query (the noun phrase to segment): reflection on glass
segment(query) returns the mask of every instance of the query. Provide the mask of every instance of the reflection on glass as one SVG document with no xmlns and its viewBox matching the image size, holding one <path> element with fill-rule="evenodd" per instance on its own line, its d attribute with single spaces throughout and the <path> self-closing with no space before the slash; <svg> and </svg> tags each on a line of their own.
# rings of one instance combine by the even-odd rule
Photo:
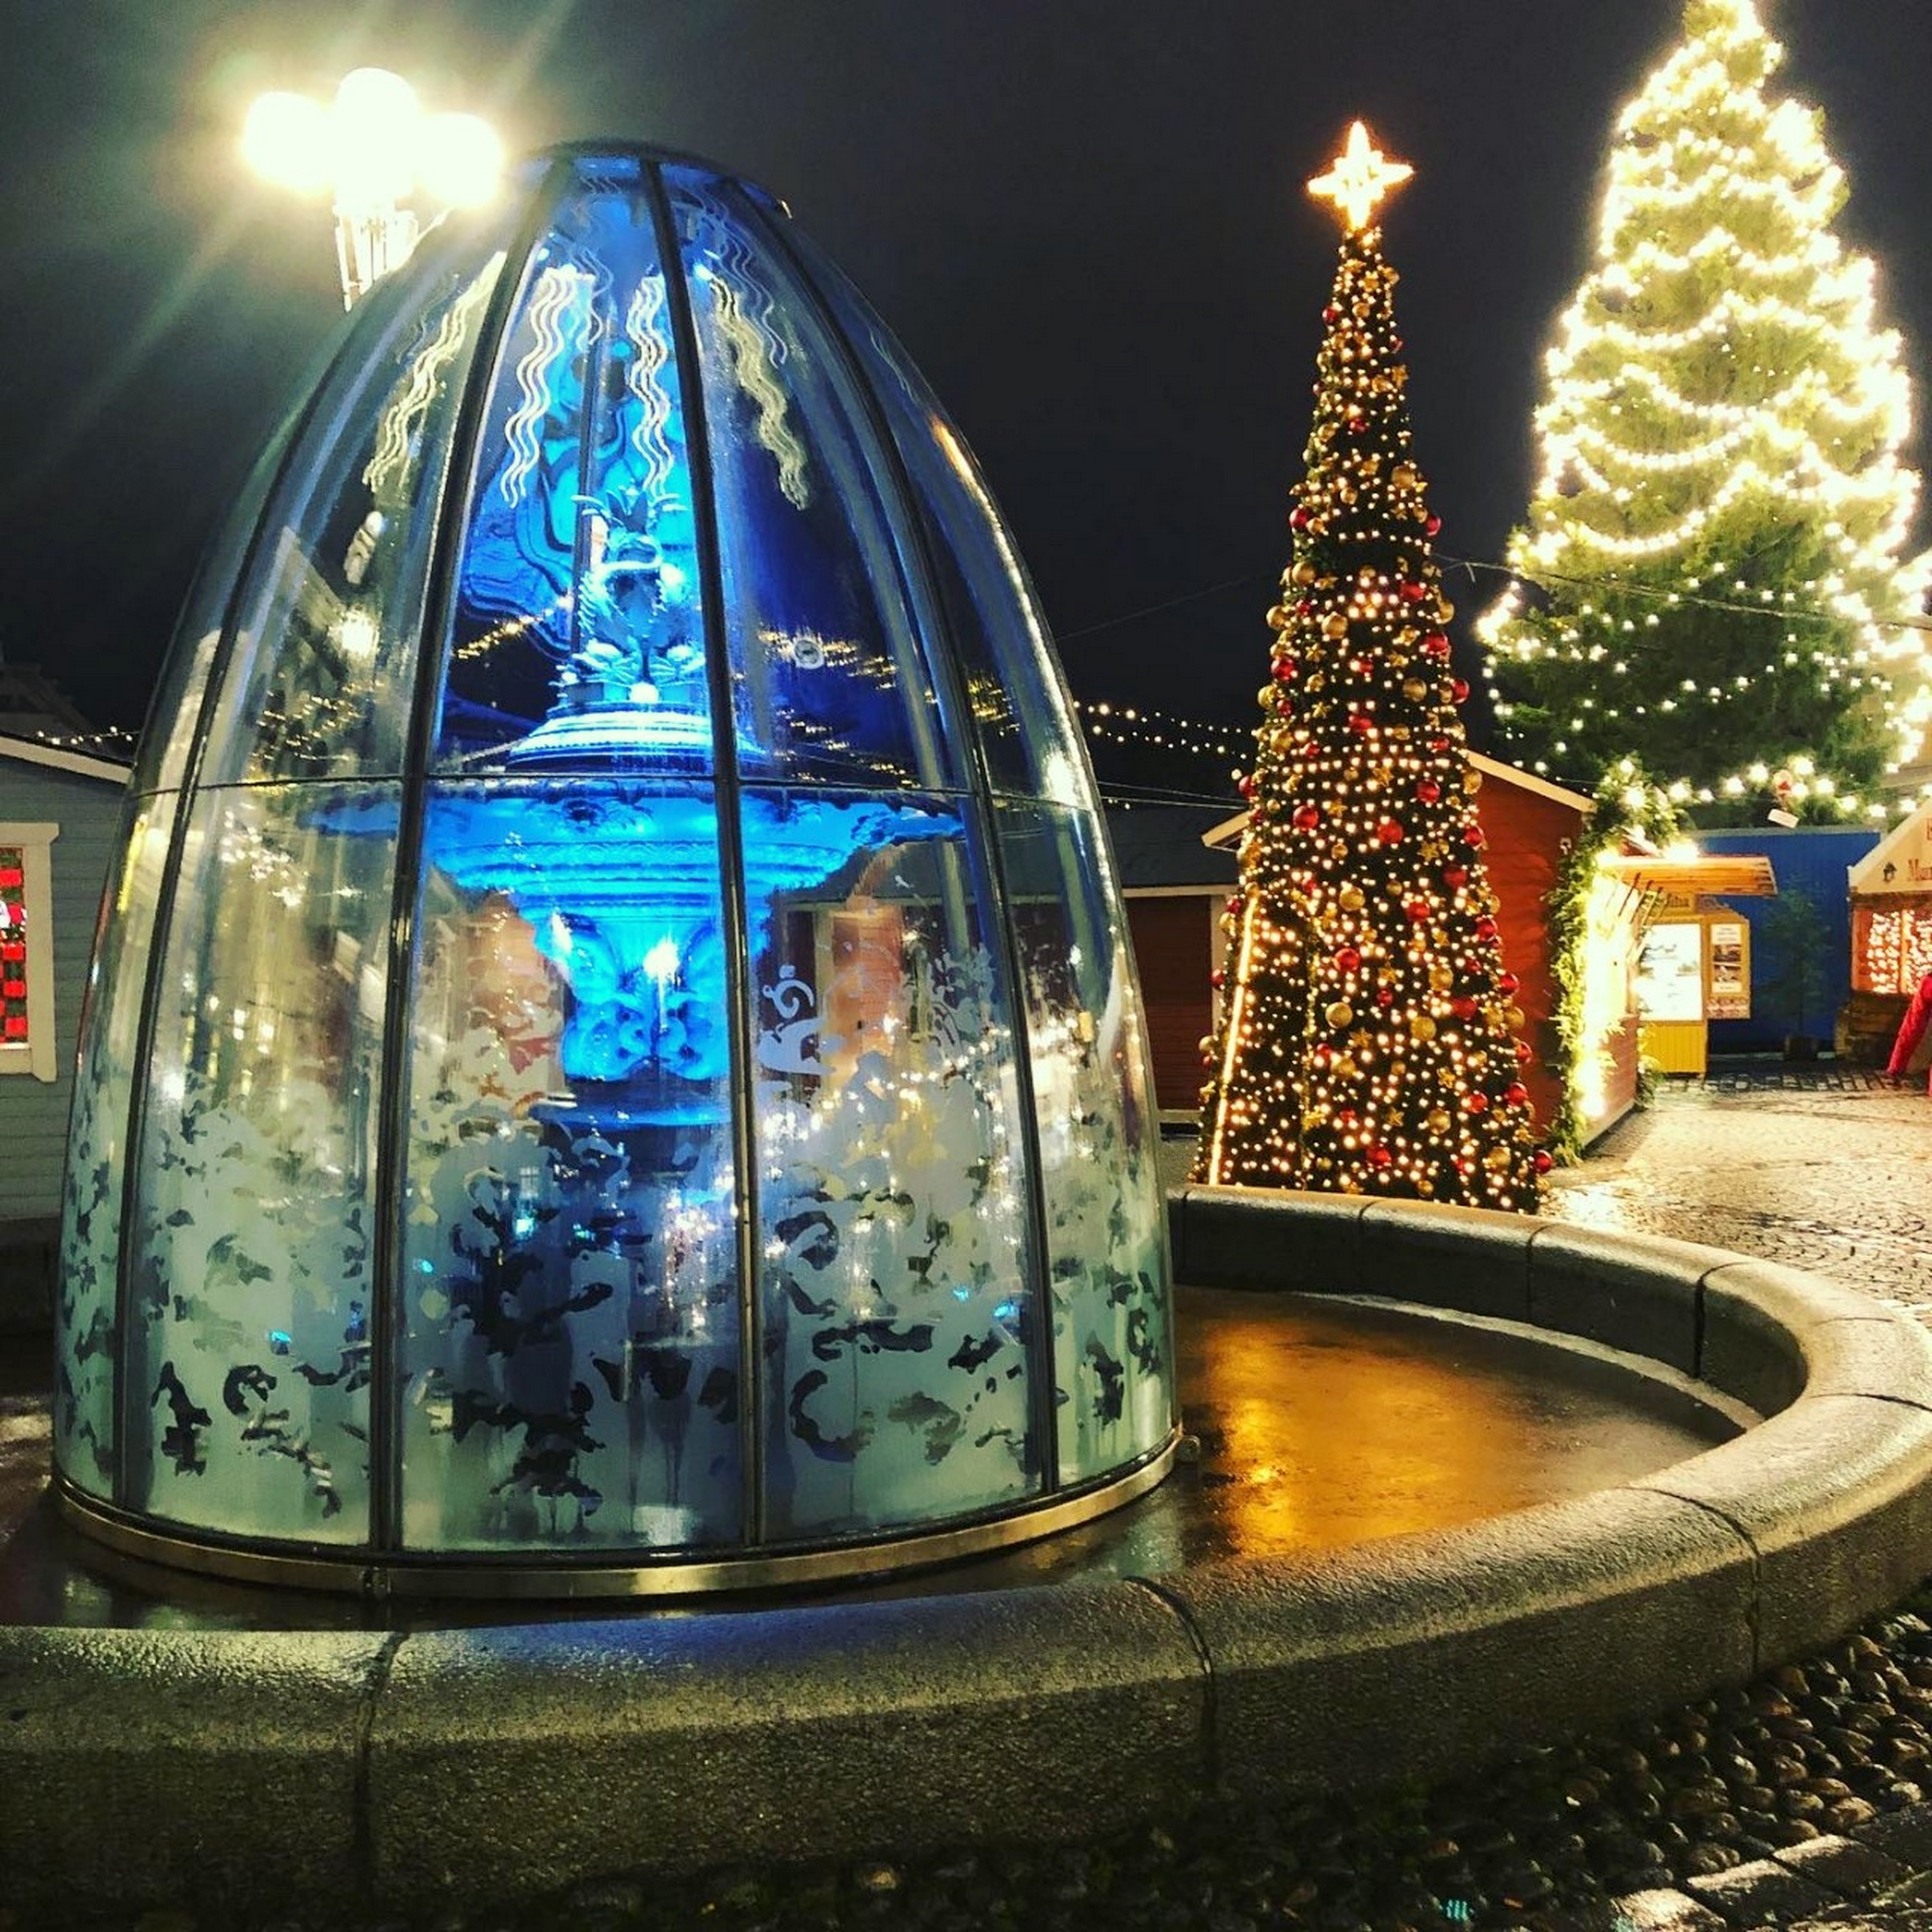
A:
<svg viewBox="0 0 1932 1932">
<path fill-rule="evenodd" d="M 1084 754 L 1049 646 L 1044 620 L 1021 560 L 970 453 L 907 357 L 878 318 L 808 237 L 793 237 L 867 374 L 912 485 L 914 512 L 922 533 L 991 782 L 995 790 L 1091 810 L 1094 802 Z"/>
<path fill-rule="evenodd" d="M 875 1530 L 1013 1501 L 1040 1486 L 1039 1458 L 1030 1437 L 1027 1353 L 1034 1315 L 1010 1017 L 1000 970 L 981 931 L 972 872 L 955 812 L 942 801 L 832 804 L 815 794 L 796 813 L 841 812 L 850 854 L 829 877 L 754 896 L 754 994 L 758 1018 L 757 1132 L 763 1263 L 767 1494 L 773 1535 L 786 1538 Z M 776 872 L 767 850 L 793 825 L 776 800 L 746 800 L 746 872 L 754 881 Z"/>
<path fill-rule="evenodd" d="M 1047 1273 L 1052 1289 L 1061 1477 L 1077 1483 L 1158 1446 L 1172 1428 L 1172 1344 L 1163 1197 L 1157 1179 L 1157 1132 L 1139 998 L 1106 882 L 1098 827 L 1090 818 L 1046 806 L 1001 806 L 998 817 L 1025 999 L 1049 1246 Z"/>
<path fill-rule="evenodd" d="M 56 1454 L 62 1468 L 86 1490 L 106 1497 L 112 1493 L 116 1298 L 129 1120 L 144 980 L 141 970 L 152 942 L 158 896 L 176 809 L 172 796 L 131 805 L 119 870 L 98 938 L 81 1028 L 84 1052 L 76 1082 L 64 1178 L 53 1422 Z"/>
<path fill-rule="evenodd" d="M 237 659 L 229 681 L 238 700 L 214 722 L 202 776 L 206 783 L 394 776 L 400 771 L 439 504 L 456 412 L 482 313 L 502 260 L 494 253 L 477 268 L 474 236 L 452 259 L 451 243 L 437 239 L 370 301 L 380 305 L 362 354 L 346 359 L 318 404 L 328 432 L 321 460 L 297 469 L 271 504 L 236 611 Z"/>
<path fill-rule="evenodd" d="M 608 778 L 439 784 L 427 814 L 420 978 L 415 992 L 403 1350 L 405 1540 L 416 1548 L 662 1547 L 716 1543 L 739 1533 L 739 1338 L 730 1095 L 715 807 L 707 791 Z"/>
<path fill-rule="evenodd" d="M 165 951 L 140 1162 L 136 1278 L 126 1369 L 134 1383 L 127 1458 L 130 1505 L 188 1525 L 330 1542 L 367 1538 L 371 1184 L 393 844 L 364 828 L 395 814 L 394 788 L 240 788 L 201 795 L 188 828 L 173 930 Z"/>
<path fill-rule="evenodd" d="M 669 178 L 674 212 L 682 236 L 701 366 L 727 610 L 730 610 L 738 731 L 750 764 L 770 776 L 883 788 L 944 787 L 958 782 L 953 754 L 944 748 L 932 683 L 902 579 L 877 458 L 837 354 L 778 254 L 761 247 L 760 218 L 744 196 L 675 170 Z"/>
<path fill-rule="evenodd" d="M 668 314 L 668 295 L 640 170 L 617 168 L 567 202 L 531 262 L 498 367 L 483 433 L 476 495 L 461 562 L 437 762 L 446 770 L 508 760 L 521 769 L 710 770 L 712 757 L 686 424 Z"/>
</svg>

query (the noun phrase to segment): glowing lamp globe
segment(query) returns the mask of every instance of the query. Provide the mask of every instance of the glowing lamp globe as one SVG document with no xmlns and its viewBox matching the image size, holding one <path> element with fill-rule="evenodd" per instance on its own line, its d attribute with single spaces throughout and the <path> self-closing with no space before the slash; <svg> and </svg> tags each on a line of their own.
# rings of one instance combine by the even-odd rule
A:
<svg viewBox="0 0 1932 1932">
<path fill-rule="evenodd" d="M 352 312 L 325 376 L 262 458 L 194 590 L 146 738 L 88 1005 L 67 1185 L 58 1316 L 56 1487 L 68 1514 L 103 1539 L 180 1565 L 368 1591 L 664 1592 L 880 1570 L 1035 1535 L 1129 1500 L 1164 1474 L 1175 1445 L 1168 1267 L 1144 1028 L 1092 782 L 1024 570 L 965 447 L 881 324 L 768 194 L 698 162 L 646 149 L 598 146 L 541 157 L 492 211 L 449 217 Z"/>
</svg>

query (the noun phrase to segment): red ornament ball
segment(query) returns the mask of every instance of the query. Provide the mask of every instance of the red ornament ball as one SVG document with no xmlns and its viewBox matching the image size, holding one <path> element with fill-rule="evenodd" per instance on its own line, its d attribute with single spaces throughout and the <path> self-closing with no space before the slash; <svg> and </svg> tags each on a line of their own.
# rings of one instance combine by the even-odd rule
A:
<svg viewBox="0 0 1932 1932">
<path fill-rule="evenodd" d="M 1503 1096 L 1505 1102 L 1512 1107 L 1520 1107 L 1527 1104 L 1529 1096 L 1528 1088 L 1519 1081 L 1510 1084 L 1506 1089 Z"/>
<path fill-rule="evenodd" d="M 1312 615 L 1315 607 L 1312 599 L 1304 596 L 1298 601 L 1294 607 L 1294 615 L 1298 618 L 1305 619 Z"/>
<path fill-rule="evenodd" d="M 1292 511 L 1288 520 L 1290 529 L 1298 532 L 1305 530 L 1311 520 L 1311 512 L 1305 506 L 1299 506 Z"/>
<path fill-rule="evenodd" d="M 1352 973 L 1360 966 L 1362 956 L 1358 949 L 1352 946 L 1344 946 L 1338 950 L 1334 956 L 1334 962 L 1337 968 L 1344 973 Z"/>
<path fill-rule="evenodd" d="M 1424 654 L 1433 658 L 1446 659 L 1451 655 L 1451 642 L 1445 634 L 1438 632 L 1426 635 L 1420 647 Z"/>
<path fill-rule="evenodd" d="M 1393 1166 L 1394 1157 L 1392 1151 L 1385 1147 L 1376 1146 L 1369 1150 L 1366 1157 L 1369 1166 L 1376 1172 L 1385 1172 Z"/>
<path fill-rule="evenodd" d="M 1292 822 L 1297 829 L 1306 831 L 1315 830 L 1320 824 L 1321 815 L 1318 808 L 1312 804 L 1304 804 L 1297 808 L 1293 815 Z"/>
<path fill-rule="evenodd" d="M 1376 835 L 1378 842 L 1384 845 L 1393 845 L 1401 842 L 1405 836 L 1404 828 L 1400 822 L 1393 819 L 1385 819 L 1377 826 Z"/>
<path fill-rule="evenodd" d="M 1378 1007 L 1385 1009 L 1393 1005 L 1395 995 L 1392 988 L 1384 986 L 1378 989 L 1376 996 L 1376 1003 Z"/>
<path fill-rule="evenodd" d="M 1238 914 L 1243 908 L 1244 901 L 1240 895 L 1237 894 L 1228 896 L 1225 903 L 1225 909 L 1228 913 Z"/>
<path fill-rule="evenodd" d="M 1519 1041 L 1515 1044 L 1514 1052 L 1519 1066 L 1528 1066 L 1534 1058 L 1534 1050 L 1526 1042 Z"/>
<path fill-rule="evenodd" d="M 1444 868 L 1441 874 L 1443 884 L 1452 890 L 1459 890 L 1467 883 L 1469 875 L 1467 868 L 1460 866 L 1451 866 Z"/>
<path fill-rule="evenodd" d="M 1506 970 L 1498 975 L 1496 982 L 1498 992 L 1506 995 L 1515 994 L 1520 988 L 1521 982 L 1519 976 L 1512 972 Z"/>
<path fill-rule="evenodd" d="M 1450 741 L 1447 736 L 1436 736 L 1429 740 L 1429 748 L 1433 752 L 1440 753 L 1448 749 Z"/>
<path fill-rule="evenodd" d="M 1352 414 L 1346 419 L 1346 427 L 1350 434 L 1360 435 L 1366 429 L 1366 422 L 1365 418 L 1358 414 Z"/>
<path fill-rule="evenodd" d="M 1474 998 L 1468 995 L 1459 995 L 1450 1001 L 1451 1010 L 1456 1018 L 1466 1022 L 1474 1019 L 1478 1012 L 1478 1004 Z"/>
<path fill-rule="evenodd" d="M 1292 682 L 1297 675 L 1298 668 L 1296 661 L 1291 658 L 1282 657 L 1274 661 L 1271 674 L 1276 683 L 1285 685 Z"/>
<path fill-rule="evenodd" d="M 1324 307 L 1322 313 L 1322 320 L 1325 324 L 1331 326 L 1341 320 L 1342 312 L 1340 307 L 1332 304 Z"/>
<path fill-rule="evenodd" d="M 1365 734 L 1374 729 L 1374 721 L 1372 716 L 1364 712 L 1357 712 L 1350 714 L 1347 721 L 1348 729 L 1359 734 Z"/>
<path fill-rule="evenodd" d="M 1466 1097 L 1464 1103 L 1466 1110 L 1473 1114 L 1480 1116 L 1489 1111 L 1491 1104 L 1489 1095 L 1480 1088 L 1472 1091 Z"/>
<path fill-rule="evenodd" d="M 1439 515 L 1432 513 L 1426 520 L 1424 525 L 1426 534 L 1432 538 L 1439 534 L 1442 527 L 1442 520 Z"/>
<path fill-rule="evenodd" d="M 1463 842 L 1472 848 L 1480 849 L 1486 844 L 1486 836 L 1480 825 L 1473 823 L 1464 829 L 1462 836 Z"/>
<path fill-rule="evenodd" d="M 1418 897 L 1407 902 L 1405 909 L 1411 920 L 1419 922 L 1427 919 L 1430 916 L 1431 908 L 1428 901 Z"/>
<path fill-rule="evenodd" d="M 1226 974 L 1224 970 L 1216 969 L 1210 974 L 1210 986 L 1216 990 L 1224 988 L 1226 983 Z"/>
<path fill-rule="evenodd" d="M 1485 915 L 1477 920 L 1474 928 L 1478 938 L 1485 940 L 1494 939 L 1497 935 L 1498 929 L 1497 922 L 1493 917 Z"/>
<path fill-rule="evenodd" d="M 1467 700 L 1470 692 L 1470 686 L 1466 680 L 1457 678 L 1452 680 L 1450 687 L 1452 701 L 1458 706 Z"/>
<path fill-rule="evenodd" d="M 1535 1172 L 1539 1174 L 1547 1174 L 1555 1165 L 1552 1156 L 1545 1149 L 1537 1149 L 1532 1159 Z"/>
<path fill-rule="evenodd" d="M 1432 805 L 1438 802 L 1442 794 L 1439 783 L 1432 778 L 1425 778 L 1419 782 L 1415 787 L 1415 796 L 1422 803 Z"/>
<path fill-rule="evenodd" d="M 1416 603 L 1421 602 L 1427 594 L 1426 586 L 1420 583 L 1411 580 L 1404 580 L 1398 585 L 1398 595 L 1405 602 Z"/>
</svg>

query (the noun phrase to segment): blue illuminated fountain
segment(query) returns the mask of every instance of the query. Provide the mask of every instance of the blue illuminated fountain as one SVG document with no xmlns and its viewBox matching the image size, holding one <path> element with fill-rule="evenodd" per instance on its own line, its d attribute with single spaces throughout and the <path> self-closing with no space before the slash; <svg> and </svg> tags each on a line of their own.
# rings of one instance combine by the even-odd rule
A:
<svg viewBox="0 0 1932 1932">
<path fill-rule="evenodd" d="M 192 598 L 147 741 L 86 1029 L 67 1191 L 56 1426 L 59 1496 L 92 1532 L 173 1562 L 327 1585 L 408 1590 L 652 1591 L 874 1570 L 1036 1534 L 1120 1502 L 1159 1480 L 1174 1448 L 1168 1280 L 1143 1032 L 1090 781 L 1022 572 L 968 453 L 880 324 L 761 190 L 680 157 L 600 148 L 533 163 L 518 209 L 442 230 L 356 311 L 324 378 L 260 465 Z"/>
</svg>

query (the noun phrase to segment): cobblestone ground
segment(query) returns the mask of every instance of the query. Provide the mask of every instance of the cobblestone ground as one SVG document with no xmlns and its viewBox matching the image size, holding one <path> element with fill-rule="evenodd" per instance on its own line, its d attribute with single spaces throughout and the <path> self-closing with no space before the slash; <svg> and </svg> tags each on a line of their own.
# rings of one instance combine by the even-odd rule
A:
<svg viewBox="0 0 1932 1932">
<path fill-rule="evenodd" d="M 1932 1102 L 1922 1086 L 1895 1087 L 1878 1074 L 1822 1068 L 1800 1072 L 1756 1066 L 1705 1079 L 1665 1081 L 1654 1106 L 1620 1122 L 1580 1165 L 1553 1174 L 1544 1210 L 1550 1218 L 1592 1227 L 1675 1236 L 1812 1270 L 1932 1319 Z"/>
</svg>

